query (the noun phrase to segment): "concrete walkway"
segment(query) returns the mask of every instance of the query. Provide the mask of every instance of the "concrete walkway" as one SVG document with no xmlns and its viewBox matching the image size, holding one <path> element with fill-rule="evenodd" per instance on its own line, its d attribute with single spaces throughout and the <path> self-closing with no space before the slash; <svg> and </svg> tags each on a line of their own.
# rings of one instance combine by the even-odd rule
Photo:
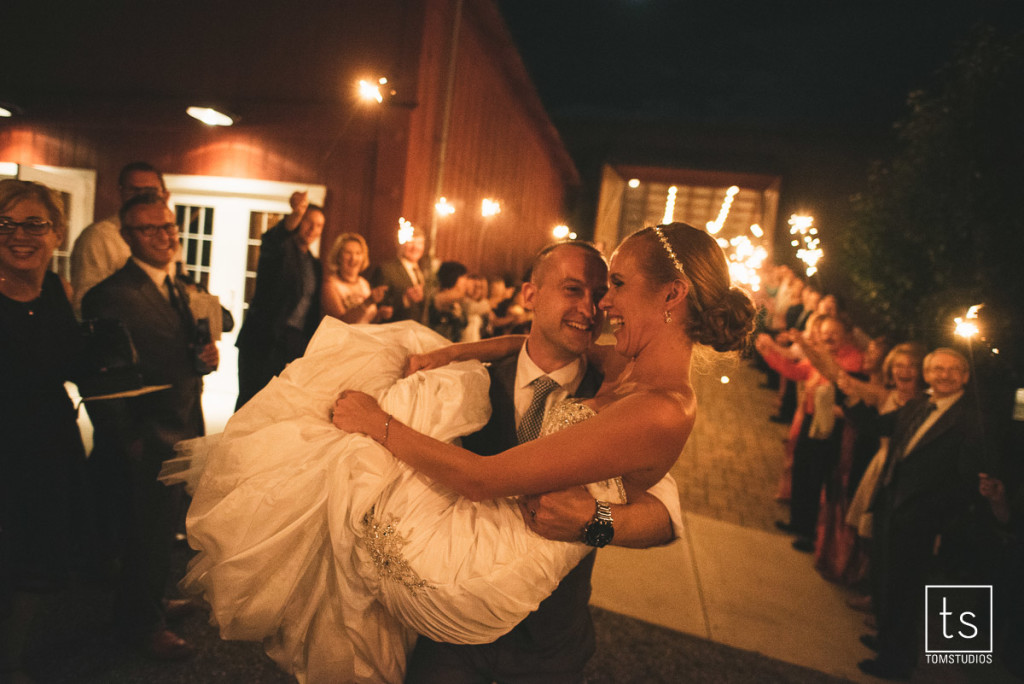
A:
<svg viewBox="0 0 1024 684">
<path fill-rule="evenodd" d="M 844 605 L 850 592 L 822 579 L 813 568 L 813 557 L 792 550 L 789 537 L 775 531 L 774 520 L 788 516 L 788 508 L 773 499 L 783 463 L 783 439 L 788 429 L 767 420 L 774 411 L 773 392 L 759 387 L 762 376 L 743 361 L 729 358 L 708 362 L 693 378 L 699 404 L 697 423 L 683 453 L 672 472 L 679 486 L 687 536 L 663 549 L 637 550 L 609 547 L 600 551 L 595 569 L 593 605 L 686 633 L 855 681 L 876 681 L 860 673 L 855 663 L 872 655 L 857 639 L 865 630 L 863 616 Z"/>
</svg>

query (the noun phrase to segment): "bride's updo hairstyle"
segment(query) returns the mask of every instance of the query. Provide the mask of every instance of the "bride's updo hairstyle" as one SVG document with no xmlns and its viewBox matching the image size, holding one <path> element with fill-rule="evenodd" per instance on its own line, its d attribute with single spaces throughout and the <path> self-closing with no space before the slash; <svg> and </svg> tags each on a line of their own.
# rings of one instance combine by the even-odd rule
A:
<svg viewBox="0 0 1024 684">
<path fill-rule="evenodd" d="M 709 234 L 687 224 L 678 222 L 660 226 L 644 228 L 630 235 L 620 248 L 628 245 L 644 274 L 656 287 L 681 279 L 688 284 L 687 309 L 684 325 L 688 336 L 696 343 L 707 345 L 720 352 L 741 349 L 746 344 L 754 326 L 755 307 L 749 295 L 742 289 L 732 286 L 727 260 L 721 248 Z"/>
</svg>

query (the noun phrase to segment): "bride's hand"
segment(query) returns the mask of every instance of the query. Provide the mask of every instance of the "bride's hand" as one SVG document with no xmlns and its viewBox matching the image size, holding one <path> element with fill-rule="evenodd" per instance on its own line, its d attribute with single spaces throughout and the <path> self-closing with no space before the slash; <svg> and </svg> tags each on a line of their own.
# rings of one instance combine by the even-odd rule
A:
<svg viewBox="0 0 1024 684">
<path fill-rule="evenodd" d="M 351 390 L 347 390 L 340 393 L 334 404 L 331 417 L 332 423 L 337 427 L 347 432 L 359 432 L 375 438 L 380 436 L 388 416 L 379 406 L 375 399 L 369 395 L 362 392 Z"/>
</svg>

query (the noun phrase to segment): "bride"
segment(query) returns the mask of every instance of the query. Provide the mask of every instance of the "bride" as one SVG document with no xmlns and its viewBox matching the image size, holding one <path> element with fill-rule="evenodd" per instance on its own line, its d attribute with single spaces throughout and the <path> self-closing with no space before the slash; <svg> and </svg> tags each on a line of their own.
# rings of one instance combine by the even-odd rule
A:
<svg viewBox="0 0 1024 684">
<path fill-rule="evenodd" d="M 189 542 L 199 550 L 182 585 L 186 590 L 204 595 L 224 638 L 261 639 L 279 665 L 308 681 L 401 681 L 407 652 L 417 632 L 439 641 L 481 644 L 495 639 L 526 617 L 590 549 L 586 544 L 548 541 L 526 528 L 513 497 L 604 481 L 620 482 L 627 498 L 653 487 L 677 460 L 695 419 L 696 402 L 689 378 L 693 344 L 706 344 L 720 351 L 741 347 L 753 324 L 753 306 L 744 292 L 730 286 L 727 262 L 714 240 L 704 232 L 679 223 L 641 230 L 627 238 L 612 257 L 608 292 L 600 303 L 615 332 L 614 354 L 595 346 L 587 357 L 604 368 L 605 381 L 595 398 L 551 410 L 541 438 L 484 459 L 450 442 L 481 427 L 488 417 L 486 370 L 476 362 L 442 363 L 463 358 L 467 345 L 445 348 L 422 327 L 394 325 L 368 330 L 325 322 L 306 354 L 233 417 L 219 441 L 204 445 L 211 450 L 188 517 Z M 400 378 L 408 354 L 427 371 Z M 489 358 L 502 343 L 478 345 L 475 355 Z"/>
</svg>

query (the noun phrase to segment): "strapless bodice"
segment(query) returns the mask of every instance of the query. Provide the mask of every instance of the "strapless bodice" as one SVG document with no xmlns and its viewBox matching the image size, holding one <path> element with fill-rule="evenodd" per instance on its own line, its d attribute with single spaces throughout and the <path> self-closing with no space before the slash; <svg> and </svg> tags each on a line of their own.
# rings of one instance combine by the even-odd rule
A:
<svg viewBox="0 0 1024 684">
<path fill-rule="evenodd" d="M 540 433 L 541 438 L 587 420 L 597 415 L 596 411 L 577 398 L 570 397 L 554 405 L 546 414 Z M 587 489 L 596 499 L 610 503 L 627 504 L 627 497 L 621 478 L 618 477 L 586 485 Z"/>
</svg>

